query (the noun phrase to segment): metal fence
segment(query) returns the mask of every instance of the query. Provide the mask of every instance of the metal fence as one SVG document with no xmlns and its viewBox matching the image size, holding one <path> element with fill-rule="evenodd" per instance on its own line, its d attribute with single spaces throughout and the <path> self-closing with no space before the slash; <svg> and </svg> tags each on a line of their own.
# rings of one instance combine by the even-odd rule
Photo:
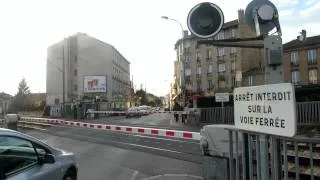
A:
<svg viewBox="0 0 320 180">
<path fill-rule="evenodd" d="M 216 107 L 214 108 L 201 108 L 201 114 L 200 121 L 204 123 L 217 124 L 234 124 L 234 108 L 232 107 Z M 320 102 L 318 101 L 316 102 L 299 102 L 296 107 L 297 109 L 297 113 L 298 125 L 307 125 L 320 124 Z"/>
<path fill-rule="evenodd" d="M 248 133 L 233 129 L 229 129 L 229 170 L 229 180 L 267 180 L 271 179 L 278 180 L 282 179 L 287 180 L 295 179 L 296 180 L 306 180 L 304 179 L 316 180 L 320 180 L 320 137 L 309 138 L 303 137 L 286 138 L 277 136 L 268 136 L 260 134 Z M 237 151 L 242 148 L 241 152 Z"/>
<path fill-rule="evenodd" d="M 216 107 L 214 108 L 201 108 L 201 110 L 200 121 L 205 123 L 216 124 L 234 124 L 234 108 L 232 107 Z"/>
</svg>

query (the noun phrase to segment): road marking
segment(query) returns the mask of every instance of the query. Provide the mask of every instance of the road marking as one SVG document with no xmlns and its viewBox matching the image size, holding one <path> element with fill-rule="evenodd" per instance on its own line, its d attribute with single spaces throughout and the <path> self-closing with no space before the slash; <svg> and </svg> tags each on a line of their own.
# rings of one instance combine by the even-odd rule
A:
<svg viewBox="0 0 320 180">
<path fill-rule="evenodd" d="M 88 136 L 78 135 L 80 134 L 75 134 L 72 136 L 76 136 L 84 138 L 92 139 L 97 140 L 101 140 L 105 141 L 112 142 L 120 144 L 132 146 L 146 148 L 146 149 L 150 149 L 155 150 L 168 152 L 172 153 L 183 154 L 188 154 L 190 153 L 186 153 L 173 150 L 159 148 L 148 146 L 141 145 L 137 144 L 127 143 L 117 141 L 102 139 L 104 138 L 97 138 Z"/>
<path fill-rule="evenodd" d="M 178 142 L 186 143 L 195 144 L 199 144 L 198 142 L 194 142 L 186 140 L 187 141 L 182 140 L 172 139 L 157 137 L 148 136 L 140 135 L 130 134 L 124 133 L 127 135 L 139 137 L 154 139 L 164 140 Z"/>
<path fill-rule="evenodd" d="M 204 178 L 200 176 L 185 174 L 166 174 L 162 175 L 158 175 L 142 179 L 143 180 L 150 180 L 157 179 L 163 177 L 187 177 L 196 179 L 200 179 L 203 180 Z"/>
<path fill-rule="evenodd" d="M 139 172 L 138 171 L 134 171 L 133 176 L 132 174 L 131 180 L 135 180 Z"/>
</svg>

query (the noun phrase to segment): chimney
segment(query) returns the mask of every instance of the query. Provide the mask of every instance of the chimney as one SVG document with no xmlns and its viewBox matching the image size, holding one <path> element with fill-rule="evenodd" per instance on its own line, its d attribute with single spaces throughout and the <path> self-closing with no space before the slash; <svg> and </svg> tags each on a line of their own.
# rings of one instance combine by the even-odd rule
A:
<svg viewBox="0 0 320 180">
<path fill-rule="evenodd" d="M 186 30 L 183 31 L 183 36 L 184 38 L 188 36 L 188 31 Z"/>
<path fill-rule="evenodd" d="M 238 12 L 238 19 L 239 23 L 242 22 L 246 21 L 245 20 L 245 14 L 243 9 L 239 9 Z"/>
<path fill-rule="evenodd" d="M 302 35 L 297 36 L 297 39 L 300 41 L 305 41 L 307 37 L 306 32 L 307 31 L 303 29 L 300 33 Z"/>
<path fill-rule="evenodd" d="M 304 41 L 307 37 L 306 30 L 303 29 L 301 33 L 301 35 L 304 37 Z"/>
</svg>

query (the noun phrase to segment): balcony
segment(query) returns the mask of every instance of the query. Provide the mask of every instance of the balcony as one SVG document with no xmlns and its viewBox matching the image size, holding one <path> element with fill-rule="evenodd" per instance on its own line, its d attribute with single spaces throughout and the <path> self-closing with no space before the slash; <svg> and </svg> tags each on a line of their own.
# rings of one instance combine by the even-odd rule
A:
<svg viewBox="0 0 320 180">
<path fill-rule="evenodd" d="M 291 60 L 291 66 L 292 68 L 299 67 L 299 62 L 292 62 Z"/>
<path fill-rule="evenodd" d="M 217 56 L 218 63 L 224 63 L 225 62 L 225 58 L 223 57 L 226 55 L 221 55 L 223 56 Z"/>
<path fill-rule="evenodd" d="M 206 59 L 207 61 L 211 61 L 212 59 L 212 57 L 207 57 Z"/>
<path fill-rule="evenodd" d="M 309 60 L 309 58 L 307 62 L 308 62 L 308 66 L 318 65 L 317 64 L 317 59 Z"/>
<path fill-rule="evenodd" d="M 208 72 L 207 75 L 208 76 L 212 76 L 212 72 Z"/>
<path fill-rule="evenodd" d="M 218 77 L 218 81 L 226 81 L 226 76 L 224 75 L 219 75 Z"/>
<path fill-rule="evenodd" d="M 237 55 L 237 53 L 235 52 L 231 52 L 230 55 L 232 57 L 236 57 Z"/>
</svg>

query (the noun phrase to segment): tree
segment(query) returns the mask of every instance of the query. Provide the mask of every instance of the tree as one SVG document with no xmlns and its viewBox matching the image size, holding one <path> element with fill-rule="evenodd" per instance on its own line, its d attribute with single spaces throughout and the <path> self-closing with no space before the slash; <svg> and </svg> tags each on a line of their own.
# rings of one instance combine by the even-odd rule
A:
<svg viewBox="0 0 320 180">
<path fill-rule="evenodd" d="M 17 95 L 26 96 L 24 95 L 30 94 L 30 90 L 26 82 L 25 78 L 23 78 L 20 82 L 18 87 L 18 91 Z"/>
<path fill-rule="evenodd" d="M 18 91 L 16 95 L 15 95 L 12 103 L 10 107 L 10 111 L 15 113 L 24 109 L 28 108 L 30 104 L 26 96 L 29 94 L 30 94 L 30 90 L 26 82 L 25 78 L 23 78 L 20 82 L 18 86 Z"/>
</svg>

